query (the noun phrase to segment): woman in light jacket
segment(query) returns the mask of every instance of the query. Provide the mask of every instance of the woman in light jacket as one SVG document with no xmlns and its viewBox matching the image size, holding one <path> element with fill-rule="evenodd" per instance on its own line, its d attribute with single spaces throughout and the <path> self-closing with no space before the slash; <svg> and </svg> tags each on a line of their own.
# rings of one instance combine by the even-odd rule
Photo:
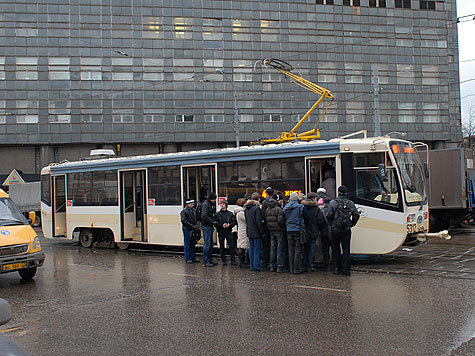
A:
<svg viewBox="0 0 475 356">
<path fill-rule="evenodd" d="M 234 212 L 237 220 L 238 236 L 237 245 L 240 264 L 238 265 L 242 268 L 246 268 L 246 251 L 249 247 L 249 240 L 246 233 L 245 208 L 246 201 L 243 197 L 237 200 L 236 205 Z"/>
</svg>

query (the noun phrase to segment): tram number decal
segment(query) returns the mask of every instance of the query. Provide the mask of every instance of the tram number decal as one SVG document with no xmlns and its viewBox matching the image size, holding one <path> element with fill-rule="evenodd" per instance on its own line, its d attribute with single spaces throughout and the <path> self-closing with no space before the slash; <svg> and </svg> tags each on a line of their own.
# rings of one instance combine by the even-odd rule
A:
<svg viewBox="0 0 475 356">
<path fill-rule="evenodd" d="M 416 231 L 416 225 L 415 223 L 413 224 L 407 224 L 407 232 L 408 234 L 415 233 Z"/>
</svg>

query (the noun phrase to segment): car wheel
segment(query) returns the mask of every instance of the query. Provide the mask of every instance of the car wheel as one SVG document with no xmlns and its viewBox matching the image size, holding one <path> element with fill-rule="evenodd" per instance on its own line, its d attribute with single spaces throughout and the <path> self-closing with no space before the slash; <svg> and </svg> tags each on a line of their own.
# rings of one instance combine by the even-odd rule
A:
<svg viewBox="0 0 475 356">
<path fill-rule="evenodd" d="M 92 247 L 94 241 L 94 237 L 92 232 L 87 230 L 83 230 L 82 232 L 81 230 L 79 237 L 79 241 L 82 247 L 88 248 Z"/>
<path fill-rule="evenodd" d="M 34 227 L 40 227 L 41 225 L 41 218 L 37 213 L 35 219 L 35 220 L 33 224 Z"/>
<path fill-rule="evenodd" d="M 27 280 L 31 279 L 35 276 L 37 271 L 37 267 L 31 267 L 33 268 L 22 269 L 18 271 L 19 274 L 22 279 Z"/>
</svg>

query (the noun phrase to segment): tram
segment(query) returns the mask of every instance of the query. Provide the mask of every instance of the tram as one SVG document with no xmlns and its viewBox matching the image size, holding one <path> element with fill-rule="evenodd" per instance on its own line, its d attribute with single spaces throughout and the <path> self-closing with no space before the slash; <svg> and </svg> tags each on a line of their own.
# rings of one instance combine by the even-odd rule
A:
<svg viewBox="0 0 475 356">
<path fill-rule="evenodd" d="M 321 185 L 333 187 L 327 192 L 330 197 L 335 195 L 335 188 L 342 184 L 348 187 L 350 199 L 354 201 L 362 215 L 353 231 L 351 246 L 351 254 L 389 254 L 404 244 L 424 237 L 428 232 L 428 206 L 424 178 L 424 171 L 413 143 L 389 137 L 368 137 L 365 131 L 362 138 L 351 135 L 335 139 L 248 146 L 244 147 L 129 157 L 118 157 L 53 164 L 42 169 L 41 176 L 42 187 L 41 206 L 43 235 L 48 238 L 78 239 L 84 247 L 90 247 L 95 240 L 111 240 L 123 249 L 131 243 L 138 244 L 181 246 L 183 241 L 179 214 L 187 198 L 202 202 L 210 192 L 216 192 L 219 200 L 227 198 L 231 211 L 237 199 L 258 191 L 262 194 L 268 185 L 288 197 L 293 191 L 306 193 L 317 190 Z"/>
</svg>

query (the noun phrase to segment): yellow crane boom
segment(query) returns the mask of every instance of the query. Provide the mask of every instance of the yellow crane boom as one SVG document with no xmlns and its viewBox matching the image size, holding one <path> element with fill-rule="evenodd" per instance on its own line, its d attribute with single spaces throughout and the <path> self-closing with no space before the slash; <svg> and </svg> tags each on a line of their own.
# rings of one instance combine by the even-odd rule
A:
<svg viewBox="0 0 475 356">
<path fill-rule="evenodd" d="M 294 68 L 288 63 L 281 60 L 271 58 L 262 60 L 261 62 L 265 67 L 269 67 L 277 70 L 289 78 L 291 82 L 293 82 L 301 87 L 317 94 L 321 96 L 292 129 L 290 132 L 281 132 L 279 137 L 272 139 L 263 139 L 252 143 L 255 144 L 278 143 L 296 141 L 294 140 L 309 141 L 321 138 L 320 137 L 320 131 L 316 128 L 334 99 L 334 97 L 331 91 L 320 86 L 306 79 L 291 72 Z M 321 103 L 326 98 L 331 99 L 331 100 L 320 117 L 313 129 L 299 134 L 296 133 L 296 131 L 308 117 Z"/>
</svg>

